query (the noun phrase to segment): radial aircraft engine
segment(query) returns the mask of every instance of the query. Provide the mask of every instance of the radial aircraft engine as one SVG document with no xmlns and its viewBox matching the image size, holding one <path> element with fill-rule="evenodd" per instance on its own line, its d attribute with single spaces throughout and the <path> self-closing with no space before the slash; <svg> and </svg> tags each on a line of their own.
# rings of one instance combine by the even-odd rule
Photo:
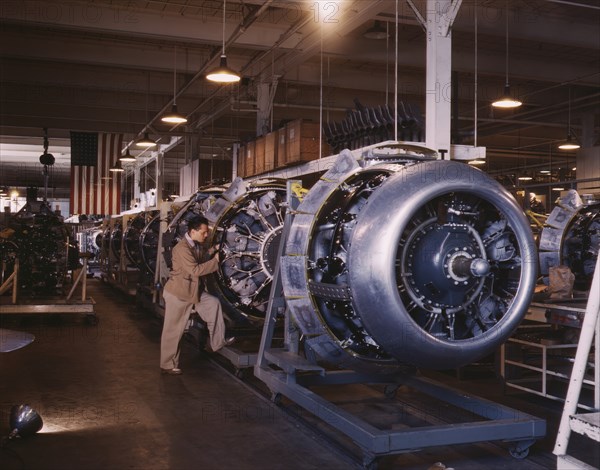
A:
<svg viewBox="0 0 600 470">
<path fill-rule="evenodd" d="M 359 160 L 348 151 L 343 151 L 330 169 L 313 187 L 296 210 L 281 260 L 282 283 L 287 306 L 303 335 L 305 346 L 321 359 L 335 366 L 357 370 L 390 371 L 406 366 L 440 369 L 454 368 L 477 360 L 492 352 L 511 335 L 525 314 L 534 291 L 537 264 L 535 243 L 526 217 L 511 195 L 500 185 L 480 170 L 458 161 L 438 160 L 435 152 L 417 146 L 401 145 L 384 154 L 375 150 Z"/>
<path fill-rule="evenodd" d="M 565 195 L 561 197 L 547 219 L 540 240 L 540 270 L 546 282 L 551 266 L 567 265 L 575 276 L 574 289 L 582 291 L 588 291 L 591 285 L 597 258 L 600 250 L 600 202 L 594 201 L 584 203 L 576 190 L 569 190 Z"/>
<path fill-rule="evenodd" d="M 219 270 L 212 277 L 209 283 L 210 290 L 218 296 L 232 319 L 243 321 L 261 321 L 264 317 L 271 288 L 273 273 L 284 220 L 285 208 L 285 180 L 268 179 L 249 182 L 237 178 L 227 187 L 201 189 L 190 199 L 189 203 L 176 214 L 163 237 L 164 254 L 167 266 L 171 267 L 171 250 L 187 230 L 187 221 L 194 215 L 202 215 L 206 217 L 213 228 L 208 244 L 219 244 L 221 249 L 219 254 L 220 260 Z"/>
</svg>

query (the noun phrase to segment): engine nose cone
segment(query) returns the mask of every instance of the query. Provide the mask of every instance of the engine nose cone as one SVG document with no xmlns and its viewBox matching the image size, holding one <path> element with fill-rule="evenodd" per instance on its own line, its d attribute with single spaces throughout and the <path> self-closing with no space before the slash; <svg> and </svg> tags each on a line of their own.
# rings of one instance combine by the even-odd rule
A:
<svg viewBox="0 0 600 470">
<path fill-rule="evenodd" d="M 471 274 L 477 277 L 481 277 L 485 276 L 489 274 L 491 268 L 489 263 L 486 259 L 478 258 L 471 261 L 470 266 L 470 270 Z"/>
</svg>

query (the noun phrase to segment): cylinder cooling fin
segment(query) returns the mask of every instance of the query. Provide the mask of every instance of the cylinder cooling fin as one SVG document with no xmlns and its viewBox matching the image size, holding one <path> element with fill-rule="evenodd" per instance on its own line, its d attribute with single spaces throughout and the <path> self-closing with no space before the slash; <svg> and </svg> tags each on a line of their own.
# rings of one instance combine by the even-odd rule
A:
<svg viewBox="0 0 600 470">
<path fill-rule="evenodd" d="M 410 162 L 378 164 L 362 168 L 350 153 L 342 152 L 336 163 L 311 190 L 298 209 L 291 228 L 282 263 L 282 278 L 287 304 L 309 347 L 324 360 L 342 367 L 388 371 L 405 364 L 438 369 L 458 367 L 478 359 L 493 351 L 511 334 L 525 314 L 535 285 L 537 260 L 534 241 L 525 216 L 509 193 L 482 172 L 463 163 L 417 158 Z"/>
</svg>

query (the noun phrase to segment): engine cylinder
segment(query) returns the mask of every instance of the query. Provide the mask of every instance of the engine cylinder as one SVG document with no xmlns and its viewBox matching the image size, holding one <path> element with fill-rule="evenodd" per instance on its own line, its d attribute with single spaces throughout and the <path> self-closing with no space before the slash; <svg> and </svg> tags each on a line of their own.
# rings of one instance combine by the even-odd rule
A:
<svg viewBox="0 0 600 470">
<path fill-rule="evenodd" d="M 404 364 L 439 369 L 456 367 L 476 360 L 491 352 L 511 334 L 526 312 L 536 281 L 536 257 L 534 241 L 525 216 L 508 192 L 481 171 L 459 162 L 431 160 L 416 154 L 412 163 L 374 165 L 362 169 L 349 153 L 342 154 L 335 165 L 313 188 L 300 206 L 291 228 L 282 263 L 282 278 L 288 306 L 306 338 L 307 345 L 328 362 L 344 367 L 389 370 Z"/>
</svg>

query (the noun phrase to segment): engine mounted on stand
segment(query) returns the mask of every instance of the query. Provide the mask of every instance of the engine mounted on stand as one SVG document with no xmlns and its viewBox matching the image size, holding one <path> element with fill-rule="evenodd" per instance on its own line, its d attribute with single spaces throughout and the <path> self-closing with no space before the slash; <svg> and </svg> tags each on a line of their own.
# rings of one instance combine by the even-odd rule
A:
<svg viewBox="0 0 600 470">
<path fill-rule="evenodd" d="M 0 250 L 5 273 L 13 272 L 15 260 L 19 259 L 19 280 L 18 284 L 21 295 L 34 296 L 60 293 L 64 287 L 68 271 L 79 268 L 79 262 L 77 242 L 73 239 L 61 216 L 55 214 L 47 203 L 30 199 L 21 210 L 10 218 L 3 232 L 4 236 L 0 237 Z"/>
<path fill-rule="evenodd" d="M 491 352 L 508 337 L 524 316 L 536 282 L 535 245 L 526 218 L 511 196 L 481 171 L 460 163 L 435 160 L 430 154 L 416 153 L 404 161 L 361 167 L 349 156 L 337 162 L 335 180 L 322 178 L 308 194 L 292 224 L 282 263 L 282 279 L 290 310 L 312 350 L 332 364 L 372 369 L 398 363 L 441 369 L 457 367 L 474 361 Z"/>
<path fill-rule="evenodd" d="M 283 395 L 350 437 L 363 449 L 365 466 L 371 467 L 376 456 L 413 451 L 424 447 L 494 440 L 511 441 L 510 453 L 524 459 L 531 445 L 545 434 L 545 420 L 459 392 L 434 381 L 414 375 L 415 368 L 449 369 L 470 363 L 494 351 L 506 340 L 524 317 L 533 293 L 537 275 L 536 247 L 526 218 L 510 194 L 483 172 L 460 162 L 438 160 L 435 151 L 394 142 L 390 152 L 374 147 L 360 157 L 344 150 L 298 205 L 288 193 L 288 206 L 295 208 L 286 214 L 278 267 L 275 274 L 254 375 L 268 385 L 274 400 Z M 424 429 L 378 428 L 320 396 L 312 387 L 358 383 L 386 383 L 386 395 L 392 395 L 401 384 L 479 416 L 485 420 L 458 424 L 428 426 Z M 286 324 L 285 347 L 274 346 L 274 323 L 283 311 Z"/>
<path fill-rule="evenodd" d="M 584 203 L 575 190 L 570 190 L 567 194 L 559 199 L 558 204 L 550 214 L 542 231 L 540 242 L 540 257 L 541 275 L 548 276 L 550 267 L 562 265 L 567 266 L 575 276 L 575 289 L 581 291 L 588 291 L 591 284 L 595 265 L 600 249 L 600 202 Z"/>
<path fill-rule="evenodd" d="M 0 235 L 0 254 L 2 262 L 2 284 L 0 288 L 0 295 L 12 288 L 12 299 L 0 297 L 0 314 L 85 314 L 90 323 L 97 324 L 97 319 L 94 313 L 94 300 L 87 295 L 87 257 L 81 260 L 76 240 L 59 215 L 53 213 L 45 201 L 36 201 L 32 199 L 16 214 L 9 219 L 7 226 Z M 73 294 L 80 285 L 82 294 L 76 298 Z"/>
</svg>

